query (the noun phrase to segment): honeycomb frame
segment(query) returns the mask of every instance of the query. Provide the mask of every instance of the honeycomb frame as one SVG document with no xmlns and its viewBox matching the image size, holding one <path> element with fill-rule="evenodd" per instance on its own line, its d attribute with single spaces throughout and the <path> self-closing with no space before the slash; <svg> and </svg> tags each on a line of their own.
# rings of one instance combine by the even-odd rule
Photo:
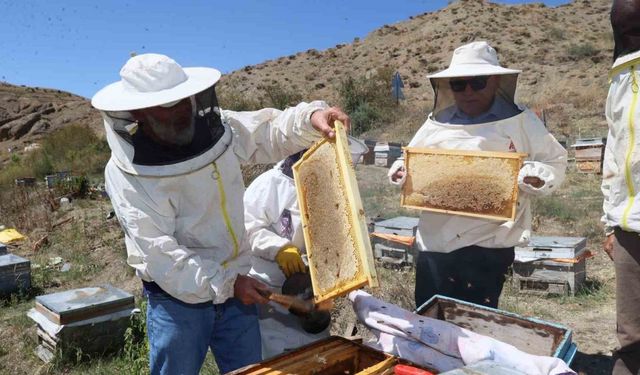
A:
<svg viewBox="0 0 640 375">
<path fill-rule="evenodd" d="M 334 139 L 324 139 L 311 147 L 293 167 L 294 179 L 297 192 L 314 296 L 314 302 L 319 303 L 345 294 L 352 290 L 366 286 L 377 287 L 378 283 L 373 255 L 368 234 L 365 215 L 349 151 L 347 135 L 343 125 L 336 120 Z M 333 201 L 329 203 L 323 197 Z"/>
<path fill-rule="evenodd" d="M 407 208 L 494 220 L 511 221 L 515 219 L 518 195 L 518 175 L 527 154 L 507 152 L 450 150 L 403 147 L 407 179 L 402 187 L 401 206 Z"/>
</svg>

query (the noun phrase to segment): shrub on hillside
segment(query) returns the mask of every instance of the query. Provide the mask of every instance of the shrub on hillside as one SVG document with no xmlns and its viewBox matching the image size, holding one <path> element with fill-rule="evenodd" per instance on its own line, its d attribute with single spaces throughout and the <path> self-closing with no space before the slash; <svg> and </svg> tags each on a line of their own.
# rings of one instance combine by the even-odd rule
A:
<svg viewBox="0 0 640 375">
<path fill-rule="evenodd" d="M 277 83 L 261 87 L 261 89 L 264 93 L 260 100 L 263 107 L 268 107 L 280 109 L 284 109 L 288 107 L 297 105 L 302 100 L 302 96 L 296 92 L 283 87 Z"/>
<path fill-rule="evenodd" d="M 13 158 L 11 163 L 0 170 L 0 185 L 13 183 L 16 178 L 23 177 L 35 177 L 40 179 L 49 174 L 59 171 L 69 171 L 76 175 L 86 175 L 101 174 L 110 156 L 109 148 L 105 140 L 98 137 L 90 128 L 80 125 L 69 125 L 50 134 L 42 143 L 41 147 L 20 158 Z"/>
<path fill-rule="evenodd" d="M 361 77 L 355 78 L 348 76 L 341 81 L 338 91 L 340 98 L 340 103 L 342 107 L 352 118 L 352 129 L 355 134 L 359 134 L 364 132 L 379 124 L 392 120 L 396 113 L 397 105 L 391 94 L 391 84 L 394 71 L 390 68 L 385 68 L 379 70 L 369 77 Z"/>
<path fill-rule="evenodd" d="M 575 44 L 570 45 L 568 49 L 568 53 L 571 58 L 578 59 L 594 56 L 598 54 L 598 50 L 591 44 L 587 42 L 582 44 L 574 45 Z"/>
<path fill-rule="evenodd" d="M 260 103 L 244 93 L 243 93 L 228 86 L 219 89 L 216 93 L 221 108 L 236 111 L 250 111 L 259 109 L 261 107 Z"/>
</svg>

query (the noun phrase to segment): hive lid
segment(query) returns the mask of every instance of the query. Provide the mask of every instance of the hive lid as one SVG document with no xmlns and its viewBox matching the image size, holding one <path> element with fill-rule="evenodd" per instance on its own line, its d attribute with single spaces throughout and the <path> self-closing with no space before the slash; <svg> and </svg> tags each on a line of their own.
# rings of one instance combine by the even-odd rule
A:
<svg viewBox="0 0 640 375">
<path fill-rule="evenodd" d="M 36 297 L 36 310 L 43 314 L 54 323 L 59 324 L 66 324 L 107 314 L 134 306 L 134 296 L 125 291 L 114 287 L 108 284 L 96 287 L 89 287 L 65 291 Z"/>
<path fill-rule="evenodd" d="M 407 178 L 402 190 L 401 203 L 403 207 L 450 214 L 505 221 L 511 221 L 515 218 L 518 194 L 518 175 L 527 154 L 508 152 L 471 151 L 418 148 L 404 147 Z"/>
<path fill-rule="evenodd" d="M 20 265 L 24 263 L 29 263 L 31 262 L 27 259 L 14 254 L 8 253 L 9 254 L 0 255 L 0 268 L 8 266 L 15 267 L 16 265 Z"/>
<path fill-rule="evenodd" d="M 374 224 L 376 228 L 381 227 L 392 229 L 407 229 L 411 230 L 419 224 L 419 218 L 415 217 L 399 216 L 389 219 L 375 222 Z"/>
<path fill-rule="evenodd" d="M 368 234 L 364 211 L 349 151 L 346 132 L 342 124 L 336 121 L 335 129 L 336 139 L 324 139 L 311 147 L 293 167 L 294 177 L 301 214 L 301 218 L 314 294 L 314 299 L 316 303 L 339 296 L 366 285 L 374 287 L 378 285 L 373 256 Z"/>
<path fill-rule="evenodd" d="M 574 148 L 578 147 L 595 146 L 603 146 L 606 142 L 606 138 L 598 137 L 600 138 L 585 138 L 577 139 L 575 144 L 571 145 L 570 147 Z"/>
</svg>

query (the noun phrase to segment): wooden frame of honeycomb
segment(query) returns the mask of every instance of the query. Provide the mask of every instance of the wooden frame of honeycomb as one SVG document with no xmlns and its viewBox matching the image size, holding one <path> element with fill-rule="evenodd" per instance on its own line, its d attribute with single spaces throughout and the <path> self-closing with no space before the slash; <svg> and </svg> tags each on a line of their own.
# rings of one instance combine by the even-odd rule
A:
<svg viewBox="0 0 640 375">
<path fill-rule="evenodd" d="M 335 131 L 336 135 L 335 139 L 324 139 L 311 147 L 293 167 L 293 171 L 301 214 L 305 242 L 314 294 L 314 301 L 318 303 L 339 296 L 366 285 L 376 287 L 378 284 L 365 216 L 349 151 L 346 133 L 343 125 L 336 121 Z"/>
<path fill-rule="evenodd" d="M 407 173 L 407 179 L 402 189 L 401 202 L 403 207 L 450 214 L 498 220 L 514 220 L 516 211 L 518 193 L 517 178 L 526 154 L 506 152 L 468 151 L 413 148 L 404 148 L 405 166 Z"/>
</svg>

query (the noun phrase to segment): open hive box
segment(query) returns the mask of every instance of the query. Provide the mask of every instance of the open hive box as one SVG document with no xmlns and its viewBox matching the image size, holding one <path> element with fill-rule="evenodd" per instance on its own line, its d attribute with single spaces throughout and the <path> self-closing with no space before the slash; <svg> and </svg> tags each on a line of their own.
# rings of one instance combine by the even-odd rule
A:
<svg viewBox="0 0 640 375">
<path fill-rule="evenodd" d="M 344 294 L 368 284 L 373 287 L 378 285 L 364 212 L 350 155 L 346 133 L 343 125 L 336 121 L 335 131 L 336 135 L 335 139 L 325 139 L 311 147 L 293 167 L 294 177 L 301 214 L 305 242 L 314 294 L 314 301 L 318 303 Z"/>
<path fill-rule="evenodd" d="M 578 348 L 572 341 L 572 331 L 568 328 L 559 324 L 521 316 L 517 314 L 439 295 L 435 295 L 416 310 L 417 314 L 451 323 L 479 334 L 493 338 L 514 346 L 520 350 L 533 355 L 550 356 L 560 358 L 570 365 Z"/>
<path fill-rule="evenodd" d="M 287 374 L 306 375 L 314 374 L 335 375 L 357 374 L 362 375 L 393 374 L 393 367 L 398 364 L 415 365 L 411 363 L 338 336 L 332 336 L 308 345 L 253 365 L 248 366 L 230 373 L 232 375 L 281 375 Z M 424 369 L 435 374 L 435 370 Z"/>
<path fill-rule="evenodd" d="M 518 174 L 526 154 L 505 152 L 468 151 L 412 148 L 405 148 L 405 163 L 407 178 L 402 190 L 401 205 L 405 207 L 443 213 L 501 220 L 513 220 L 515 216 L 518 190 L 517 182 Z"/>
</svg>

